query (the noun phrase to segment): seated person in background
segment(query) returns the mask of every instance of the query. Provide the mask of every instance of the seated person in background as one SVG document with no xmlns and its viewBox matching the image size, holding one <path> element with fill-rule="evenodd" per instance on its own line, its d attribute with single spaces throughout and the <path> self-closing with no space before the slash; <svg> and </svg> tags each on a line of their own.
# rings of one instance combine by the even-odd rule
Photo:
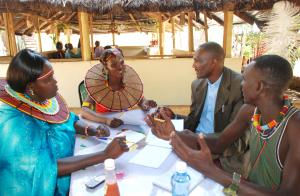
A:
<svg viewBox="0 0 300 196">
<path fill-rule="evenodd" d="M 156 102 L 152 100 L 146 100 L 143 96 L 143 85 L 137 73 L 129 66 L 124 63 L 124 58 L 120 49 L 109 49 L 104 51 L 100 58 L 101 63 L 93 66 L 87 73 L 85 79 L 85 86 L 89 95 L 83 103 L 82 108 L 82 117 L 89 120 L 106 124 L 112 127 L 117 127 L 123 124 L 121 120 L 116 118 L 112 119 L 104 117 L 101 113 L 116 111 L 117 112 L 125 111 L 137 105 L 146 111 L 152 107 L 156 107 Z"/>
<path fill-rule="evenodd" d="M 81 53 L 81 43 L 79 39 L 77 50 L 75 59 L 76 58 L 81 58 L 82 54 Z"/>
<path fill-rule="evenodd" d="M 299 110 L 293 107 L 288 97 L 283 95 L 289 83 L 293 76 L 293 71 L 288 61 L 281 57 L 276 55 L 266 55 L 254 59 L 245 69 L 243 76 L 242 90 L 245 104 L 240 110 L 233 122 L 228 125 L 219 138 L 213 138 L 208 136 L 198 135 L 191 132 L 187 133 L 183 133 L 175 132 L 174 127 L 171 123 L 169 118 L 162 110 L 161 114 L 165 122 L 161 123 L 157 122 L 149 115 L 147 121 L 151 127 L 154 134 L 161 138 L 167 139 L 171 139 L 171 144 L 176 154 L 190 165 L 201 172 L 206 176 L 225 186 L 224 192 L 230 195 L 299 195 L 300 191 L 300 144 L 299 140 L 300 136 L 300 114 Z M 242 135 L 251 123 L 250 144 L 250 156 L 251 168 L 248 178 L 242 179 L 240 174 L 235 172 L 232 176 L 215 165 L 212 160 L 211 153 L 220 153 Z"/>
<path fill-rule="evenodd" d="M 192 103 L 190 107 L 190 111 L 189 116 L 175 115 L 171 109 L 167 108 L 159 108 L 159 110 L 165 110 L 170 118 L 184 118 L 184 128 L 192 131 L 196 133 L 202 133 L 213 136 L 218 137 L 229 123 L 233 120 L 243 103 L 241 88 L 242 75 L 224 66 L 224 60 L 225 56 L 223 48 L 219 44 L 212 42 L 208 42 L 203 44 L 195 51 L 193 67 L 195 70 L 197 75 L 197 79 L 193 81 L 191 86 L 192 92 Z M 236 171 L 236 168 L 240 168 L 239 172 L 243 174 L 247 172 L 247 167 L 248 165 L 246 160 L 249 158 L 249 154 L 246 153 L 248 149 L 248 140 L 249 134 L 246 133 L 221 155 L 216 160 L 226 171 L 231 172 Z"/>
<path fill-rule="evenodd" d="M 65 44 L 65 48 L 64 52 L 66 53 L 66 52 L 68 48 L 68 43 Z"/>
<path fill-rule="evenodd" d="M 78 53 L 78 50 L 76 54 L 74 51 L 73 46 L 71 43 L 68 43 L 68 47 L 66 52 L 65 54 L 65 58 L 81 58 L 81 52 Z M 79 46 L 80 48 L 80 43 Z"/>
<path fill-rule="evenodd" d="M 63 44 L 61 42 L 57 42 L 56 45 L 56 47 L 57 51 L 52 54 L 52 58 L 54 59 L 58 59 L 65 58 L 65 52 L 63 50 Z"/>
<path fill-rule="evenodd" d="M 99 58 L 104 50 L 104 49 L 101 45 L 100 47 L 100 42 L 98 41 L 95 42 L 94 53 L 94 58 Z"/>
<path fill-rule="evenodd" d="M 0 81 L 0 152 L 0 195 L 67 195 L 69 190 L 70 182 L 70 174 L 75 171 L 80 170 L 92 165 L 101 163 L 108 158 L 117 158 L 124 152 L 128 151 L 128 147 L 125 142 L 125 137 L 116 138 L 108 145 L 104 151 L 78 156 L 73 156 L 75 141 L 75 133 L 94 136 L 109 136 L 109 129 L 103 125 L 97 128 L 85 125 L 74 113 L 70 113 L 63 99 L 57 92 L 57 82 L 54 78 L 53 68 L 48 60 L 32 50 L 24 49 L 19 52 L 12 60 L 8 67 L 6 80 Z"/>
</svg>

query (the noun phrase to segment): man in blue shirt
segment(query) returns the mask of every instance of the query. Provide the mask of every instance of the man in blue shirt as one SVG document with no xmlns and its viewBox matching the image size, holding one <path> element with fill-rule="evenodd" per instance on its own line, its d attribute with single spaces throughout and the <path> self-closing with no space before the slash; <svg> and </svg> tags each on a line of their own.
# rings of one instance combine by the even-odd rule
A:
<svg viewBox="0 0 300 196">
<path fill-rule="evenodd" d="M 242 78 L 241 74 L 237 73 L 226 67 L 224 67 L 224 62 L 225 56 L 223 48 L 219 44 L 212 42 L 208 42 L 203 44 L 195 51 L 193 67 L 198 78 L 192 82 L 192 103 L 190 107 L 190 112 L 188 116 L 176 115 L 173 111 L 168 108 L 163 108 L 170 118 L 182 118 L 185 120 L 184 125 L 185 128 L 197 133 L 212 134 L 217 137 L 232 120 L 233 120 L 243 103 L 243 99 L 241 89 L 241 84 Z M 236 168 L 240 168 L 240 173 L 246 173 L 242 163 L 246 157 L 244 156 L 246 151 L 248 150 L 248 133 L 241 138 L 237 139 L 235 143 L 230 148 L 226 149 L 219 159 L 222 167 L 229 172 L 236 171 Z"/>
</svg>

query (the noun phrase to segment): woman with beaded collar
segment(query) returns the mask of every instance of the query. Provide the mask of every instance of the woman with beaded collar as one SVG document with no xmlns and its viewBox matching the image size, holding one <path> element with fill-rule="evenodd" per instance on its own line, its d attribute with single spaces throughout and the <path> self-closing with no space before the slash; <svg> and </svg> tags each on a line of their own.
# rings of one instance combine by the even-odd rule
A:
<svg viewBox="0 0 300 196">
<path fill-rule="evenodd" d="M 6 80 L 0 81 L 0 127 L 0 179 L 0 195 L 66 195 L 69 189 L 70 179 L 69 175 L 73 172 L 98 163 L 102 162 L 107 158 L 116 158 L 128 150 L 124 137 L 116 138 L 110 143 L 104 151 L 86 155 L 78 156 L 73 156 L 75 140 L 75 133 L 94 136 L 109 136 L 109 130 L 106 126 L 94 127 L 86 126 L 75 114 L 70 113 L 62 97 L 57 92 L 57 82 L 54 77 L 54 72 L 49 61 L 36 52 L 28 49 L 23 49 L 12 60 L 8 68 Z"/>
<path fill-rule="evenodd" d="M 118 48 L 114 48 L 110 49 L 106 49 L 102 54 L 100 58 L 101 63 L 93 66 L 87 73 L 85 79 L 85 86 L 89 95 L 82 104 L 82 117 L 86 119 L 101 123 L 107 124 L 111 127 L 117 127 L 123 124 L 122 120 L 115 118 L 112 119 L 104 117 L 100 113 L 111 112 L 118 112 L 125 111 L 137 105 L 143 110 L 148 110 L 153 107 L 157 107 L 156 101 L 145 99 L 143 95 L 143 85 L 138 75 L 134 70 L 134 69 L 124 63 L 124 59 L 122 51 Z"/>
</svg>

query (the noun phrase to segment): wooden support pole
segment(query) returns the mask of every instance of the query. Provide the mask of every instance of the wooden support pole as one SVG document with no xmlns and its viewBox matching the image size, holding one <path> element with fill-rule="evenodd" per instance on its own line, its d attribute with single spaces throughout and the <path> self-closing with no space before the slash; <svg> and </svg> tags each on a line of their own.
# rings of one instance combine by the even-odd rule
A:
<svg viewBox="0 0 300 196">
<path fill-rule="evenodd" d="M 55 29 L 56 42 L 60 41 L 60 32 L 58 28 L 58 26 L 56 26 Z"/>
<path fill-rule="evenodd" d="M 38 40 L 39 48 L 39 52 L 42 52 L 42 45 L 41 36 L 40 25 L 40 21 L 38 17 L 37 21 L 38 19 L 38 25 L 37 29 L 38 33 Z"/>
<path fill-rule="evenodd" d="M 92 21 L 93 23 L 93 18 L 91 14 L 89 17 L 90 26 L 89 24 L 90 29 L 90 33 L 91 37 L 90 35 L 91 39 L 90 48 L 92 56 L 93 59 L 94 57 L 94 50 L 93 43 L 94 45 L 93 32 L 93 25 Z"/>
<path fill-rule="evenodd" d="M 232 39 L 232 35 L 233 19 L 233 12 L 231 11 L 224 11 L 224 27 L 223 42 L 223 46 L 225 53 L 225 57 L 230 58 L 231 56 Z"/>
<path fill-rule="evenodd" d="M 129 13 L 129 15 L 131 19 L 136 25 L 137 30 L 140 32 L 142 32 L 141 26 L 139 24 L 131 13 Z"/>
<path fill-rule="evenodd" d="M 194 50 L 194 44 L 193 29 L 193 14 L 194 13 L 190 12 L 188 14 L 188 33 L 189 47 L 189 51 L 191 54 Z"/>
<path fill-rule="evenodd" d="M 70 43 L 71 41 L 71 29 L 69 25 L 66 25 L 66 27 L 65 32 L 64 32 L 67 37 L 67 43 Z"/>
<path fill-rule="evenodd" d="M 114 46 L 115 44 L 115 33 L 113 29 L 112 34 L 112 42 Z"/>
<path fill-rule="evenodd" d="M 78 12 L 79 27 L 80 33 L 81 50 L 82 60 L 86 61 L 91 60 L 90 42 L 89 35 L 89 22 L 88 17 L 89 19 L 88 13 L 84 12 Z"/>
<path fill-rule="evenodd" d="M 9 54 L 7 55 L 12 56 L 16 55 L 17 51 L 16 41 L 15 39 L 15 35 L 13 19 L 13 14 L 11 13 L 3 13 L 4 22 L 6 30 L 6 35 L 7 43 L 8 43 L 7 45 L 9 53 Z"/>
<path fill-rule="evenodd" d="M 163 18 L 162 14 L 159 18 L 158 22 L 159 24 L 159 49 L 161 57 L 163 54 L 164 56 L 164 29 L 165 31 L 164 26 L 164 24 L 162 20 L 162 16 Z"/>
<path fill-rule="evenodd" d="M 207 18 L 207 14 L 208 13 L 204 12 L 204 23 L 205 29 L 204 27 L 205 35 L 205 41 L 208 42 L 208 27 Z"/>
<path fill-rule="evenodd" d="M 173 50 L 176 49 L 176 45 L 175 34 L 176 36 L 175 31 L 175 21 L 174 17 L 171 17 L 171 24 L 172 32 L 172 36 Z"/>
</svg>

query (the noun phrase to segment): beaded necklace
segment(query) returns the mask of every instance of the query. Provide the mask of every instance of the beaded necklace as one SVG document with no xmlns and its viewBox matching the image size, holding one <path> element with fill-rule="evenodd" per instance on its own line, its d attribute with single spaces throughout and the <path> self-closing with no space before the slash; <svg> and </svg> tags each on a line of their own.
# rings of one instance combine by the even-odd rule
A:
<svg viewBox="0 0 300 196">
<path fill-rule="evenodd" d="M 262 146 L 256 158 L 252 167 L 252 169 L 256 167 L 260 158 L 266 147 L 268 138 L 275 132 L 277 128 L 276 126 L 282 121 L 289 110 L 291 103 L 287 95 L 285 95 L 283 96 L 284 104 L 276 120 L 273 120 L 266 124 L 261 126 L 260 123 L 260 119 L 261 115 L 256 107 L 255 111 L 253 117 L 252 116 L 253 125 L 256 129 L 257 132 L 260 136 L 258 139 Z M 262 141 L 260 140 L 262 137 Z"/>
<path fill-rule="evenodd" d="M 260 125 L 261 114 L 257 109 L 256 107 L 255 111 L 253 117 L 252 116 L 253 125 L 256 129 L 258 133 L 263 133 L 265 136 L 265 134 L 269 135 L 274 129 L 282 120 L 285 116 L 288 111 L 291 104 L 290 100 L 289 100 L 287 95 L 285 95 L 283 96 L 284 104 L 279 114 L 279 115 L 275 121 L 275 119 L 264 125 Z"/>
<path fill-rule="evenodd" d="M 45 114 L 52 115 L 54 115 L 58 113 L 59 109 L 59 105 L 55 97 L 48 99 L 42 103 L 32 101 L 28 95 L 14 91 L 9 85 L 6 85 L 5 87 L 5 91 L 11 96 L 15 98 L 20 101 L 21 101 L 35 108 Z"/>
</svg>

